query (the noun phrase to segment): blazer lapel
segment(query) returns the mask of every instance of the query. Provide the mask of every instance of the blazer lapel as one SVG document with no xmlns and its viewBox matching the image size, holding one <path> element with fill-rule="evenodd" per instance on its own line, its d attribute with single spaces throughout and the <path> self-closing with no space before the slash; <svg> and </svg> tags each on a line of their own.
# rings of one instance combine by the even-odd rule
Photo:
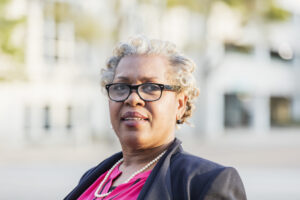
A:
<svg viewBox="0 0 300 200">
<path fill-rule="evenodd" d="M 79 183 L 74 189 L 68 196 L 63 199 L 65 200 L 73 200 L 79 198 L 80 195 L 91 185 L 104 173 L 112 167 L 118 160 L 122 158 L 122 153 L 120 152 L 116 154 L 107 159 L 102 162 L 97 166 L 89 170 L 81 179 Z"/>
<path fill-rule="evenodd" d="M 147 200 L 160 199 L 169 200 L 173 199 L 172 194 L 171 184 L 170 169 L 170 165 L 171 157 L 182 148 L 180 147 L 181 142 L 177 139 L 175 139 L 166 153 L 159 161 L 152 171 L 144 185 L 139 195 L 137 200 Z"/>
</svg>

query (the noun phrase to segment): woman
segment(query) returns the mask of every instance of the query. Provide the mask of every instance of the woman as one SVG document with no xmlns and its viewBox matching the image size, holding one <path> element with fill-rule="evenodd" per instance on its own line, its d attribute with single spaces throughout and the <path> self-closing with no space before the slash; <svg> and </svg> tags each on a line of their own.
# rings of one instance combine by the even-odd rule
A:
<svg viewBox="0 0 300 200">
<path fill-rule="evenodd" d="M 226 167 L 189 154 L 183 151 L 179 141 L 174 134 L 176 125 L 184 123 L 192 114 L 194 105 L 193 100 L 198 94 L 193 73 L 195 64 L 177 51 L 175 46 L 168 42 L 156 40 L 150 40 L 141 36 L 136 36 L 126 43 L 122 43 L 115 48 L 114 54 L 107 63 L 107 68 L 102 71 L 102 85 L 107 91 L 109 102 L 110 117 L 113 128 L 121 144 L 122 152 L 113 155 L 85 173 L 76 187 L 65 199 L 116 199 L 146 199 L 156 200 L 179 199 L 177 200 L 188 199 L 192 200 L 197 199 L 211 200 L 216 199 L 246 199 L 244 188 L 241 180 L 235 168 Z"/>
</svg>

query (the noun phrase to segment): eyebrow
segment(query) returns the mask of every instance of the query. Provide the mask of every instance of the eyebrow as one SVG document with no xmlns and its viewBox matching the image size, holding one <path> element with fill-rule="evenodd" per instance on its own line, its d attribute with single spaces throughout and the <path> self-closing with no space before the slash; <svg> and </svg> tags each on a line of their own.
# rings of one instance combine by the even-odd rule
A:
<svg viewBox="0 0 300 200">
<path fill-rule="evenodd" d="M 141 80 L 143 82 L 147 82 L 148 81 L 149 82 L 154 81 L 160 79 L 157 77 L 144 77 L 138 80 Z M 116 77 L 116 80 L 128 82 L 130 81 L 130 78 L 123 76 L 118 76 L 120 77 Z"/>
</svg>

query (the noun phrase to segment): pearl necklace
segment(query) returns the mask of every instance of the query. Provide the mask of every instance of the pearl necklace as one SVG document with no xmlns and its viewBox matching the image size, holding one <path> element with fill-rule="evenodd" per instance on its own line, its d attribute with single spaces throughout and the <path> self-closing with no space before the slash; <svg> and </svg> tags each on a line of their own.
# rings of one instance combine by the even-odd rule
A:
<svg viewBox="0 0 300 200">
<path fill-rule="evenodd" d="M 123 160 L 123 158 L 122 158 L 119 160 L 110 168 L 105 177 L 102 181 L 97 189 L 94 194 L 94 196 L 100 198 L 108 196 L 112 191 L 103 194 L 99 194 L 99 192 L 103 185 L 106 181 L 116 166 L 122 162 Z M 133 177 L 140 173 L 144 171 L 156 162 L 163 156 L 166 151 L 164 151 L 160 154 L 146 165 L 142 168 L 133 173 L 124 183 L 128 183 Z"/>
</svg>

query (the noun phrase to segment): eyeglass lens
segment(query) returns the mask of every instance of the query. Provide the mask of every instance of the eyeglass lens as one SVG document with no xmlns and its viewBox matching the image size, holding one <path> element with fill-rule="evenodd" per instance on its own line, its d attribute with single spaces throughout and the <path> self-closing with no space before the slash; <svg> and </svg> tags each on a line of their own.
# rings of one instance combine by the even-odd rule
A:
<svg viewBox="0 0 300 200">
<path fill-rule="evenodd" d="M 145 84 L 139 85 L 138 89 L 137 90 L 138 95 L 144 100 L 149 101 L 153 101 L 159 99 L 161 95 L 161 90 L 160 86 L 152 83 L 148 83 L 150 84 Z M 109 87 L 109 95 L 111 99 L 118 101 L 122 101 L 126 99 L 130 94 L 130 88 L 128 85 L 124 84 L 114 84 Z"/>
</svg>

